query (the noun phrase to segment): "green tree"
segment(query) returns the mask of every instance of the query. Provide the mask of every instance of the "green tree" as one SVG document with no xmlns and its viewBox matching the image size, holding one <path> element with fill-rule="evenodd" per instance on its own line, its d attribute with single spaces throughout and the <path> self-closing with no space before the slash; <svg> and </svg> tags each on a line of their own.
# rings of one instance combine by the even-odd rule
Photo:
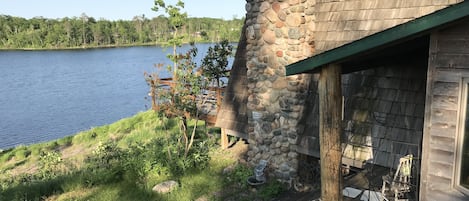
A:
<svg viewBox="0 0 469 201">
<path fill-rule="evenodd" d="M 201 69 L 202 67 L 203 74 L 211 83 L 215 83 L 218 88 L 222 84 L 220 78 L 222 77 L 226 77 L 228 73 L 227 69 L 228 63 L 228 58 L 232 55 L 233 51 L 233 46 L 229 44 L 228 40 L 224 40 L 214 45 L 214 47 L 209 47 L 207 54 L 203 59 Z"/>
<path fill-rule="evenodd" d="M 86 37 L 87 39 L 86 32 L 87 26 L 84 25 L 87 25 L 88 20 L 88 16 L 84 13 L 82 13 L 82 15 L 80 17 L 82 21 L 82 30 L 81 28 L 82 34 L 82 45 L 85 46 L 86 46 L 87 41 Z"/>
<path fill-rule="evenodd" d="M 152 19 L 150 22 L 149 27 L 150 25 L 150 29 L 154 37 L 154 41 L 156 42 L 160 42 L 167 41 L 169 38 L 167 36 L 169 32 L 170 28 L 169 27 L 169 22 L 168 18 L 167 18 L 162 15 Z"/>
<path fill-rule="evenodd" d="M 138 36 L 138 42 L 141 43 L 145 43 L 149 41 L 149 32 L 147 27 L 145 26 L 147 22 L 145 15 L 141 15 L 139 16 L 135 16 L 133 19 L 134 27 Z"/>
<path fill-rule="evenodd" d="M 178 61 L 176 57 L 177 55 L 176 48 L 182 44 L 184 37 L 180 36 L 178 32 L 180 28 L 184 26 L 187 21 L 187 13 L 182 11 L 184 8 L 184 2 L 180 0 L 174 5 L 166 5 L 163 0 L 155 0 L 154 3 L 153 11 L 158 12 L 161 8 L 168 15 L 169 23 L 171 27 L 173 32 L 172 37 L 168 42 L 173 48 L 173 54 L 168 58 L 174 63 L 172 71 L 173 73 L 173 80 L 177 82 L 178 65 Z"/>
<path fill-rule="evenodd" d="M 164 11 L 166 15 L 161 15 L 152 19 L 148 19 L 143 15 L 136 16 L 133 20 L 127 20 L 111 21 L 103 19 L 96 20 L 92 17 L 88 16 L 84 13 L 80 16 L 71 18 L 65 17 L 61 19 L 48 19 L 41 17 L 36 17 L 28 20 L 20 17 L 16 17 L 5 15 L 0 15 L 0 48 L 56 48 L 94 46 L 121 45 L 132 45 L 152 43 L 161 44 L 175 47 L 179 46 L 183 43 L 218 41 L 219 38 L 225 38 L 231 41 L 235 41 L 239 38 L 241 23 L 239 19 L 226 20 L 207 18 L 188 18 L 186 13 L 182 11 L 185 3 L 179 2 L 175 5 L 167 5 L 162 1 L 156 1 L 154 11 Z M 174 57 L 175 52 L 171 53 Z"/>
<path fill-rule="evenodd" d="M 150 87 L 150 95 L 152 99 L 152 108 L 165 118 L 172 118 L 178 120 L 180 129 L 176 136 L 178 143 L 176 146 L 179 149 L 174 153 L 168 151 L 168 158 L 171 159 L 173 154 L 186 158 L 190 152 L 191 149 L 194 142 L 198 119 L 197 99 L 197 95 L 201 92 L 203 83 L 201 77 L 193 73 L 197 67 L 197 63 L 193 61 L 197 54 L 197 50 L 194 46 L 184 54 L 178 54 L 172 58 L 179 63 L 180 72 L 176 73 L 173 72 L 173 81 L 169 84 L 169 88 L 165 87 L 166 83 L 162 83 L 158 73 L 144 73 L 145 79 Z M 194 127 L 191 131 L 189 130 L 187 120 L 192 117 L 196 119 Z M 175 137 L 174 134 L 169 134 L 171 131 L 168 130 L 168 143 L 169 139 Z M 162 63 L 158 67 L 164 66 Z M 171 72 L 171 66 L 168 67 Z"/>
</svg>

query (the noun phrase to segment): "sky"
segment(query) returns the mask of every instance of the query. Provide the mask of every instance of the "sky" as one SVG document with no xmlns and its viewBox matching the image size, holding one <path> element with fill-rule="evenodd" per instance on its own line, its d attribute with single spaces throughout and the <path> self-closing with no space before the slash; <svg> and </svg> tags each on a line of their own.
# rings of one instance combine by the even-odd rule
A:
<svg viewBox="0 0 469 201">
<path fill-rule="evenodd" d="M 40 16 L 53 19 L 67 17 L 79 17 L 83 13 L 90 17 L 97 19 L 103 18 L 109 20 L 130 20 L 135 16 L 144 14 L 146 18 L 152 18 L 164 13 L 161 12 L 155 12 L 151 10 L 154 4 L 154 0 L 0 0 L 0 14 L 26 18 L 28 19 Z M 185 4 L 185 10 L 190 17 L 204 17 L 230 19 L 237 18 L 241 18 L 245 16 L 245 0 L 184 0 Z M 177 0 L 165 0 L 166 4 L 174 4 Z"/>
</svg>

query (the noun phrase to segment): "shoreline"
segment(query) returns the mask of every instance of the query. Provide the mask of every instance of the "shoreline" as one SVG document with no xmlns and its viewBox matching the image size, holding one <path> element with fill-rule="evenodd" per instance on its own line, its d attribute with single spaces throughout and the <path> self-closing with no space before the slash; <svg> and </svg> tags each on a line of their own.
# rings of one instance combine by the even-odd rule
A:
<svg viewBox="0 0 469 201">
<path fill-rule="evenodd" d="M 79 50 L 98 49 L 113 48 L 130 47 L 147 46 L 151 46 L 155 45 L 156 46 L 161 46 L 165 44 L 163 43 L 159 44 L 155 44 L 151 43 L 153 44 L 138 44 L 118 45 L 113 45 L 93 46 L 84 46 L 70 47 L 66 47 L 46 48 L 0 48 L 0 51 L 52 51 L 59 50 L 57 51 L 66 50 Z"/>
<path fill-rule="evenodd" d="M 0 51 L 55 51 L 74 50 L 83 50 L 98 49 L 117 48 L 134 47 L 155 46 L 164 46 L 169 44 L 166 42 L 162 42 L 160 43 L 153 43 L 135 44 L 115 45 L 90 46 L 65 47 L 49 48 L 0 48 Z M 192 43 L 197 44 L 216 43 L 218 42 L 205 41 L 201 41 L 203 42 L 185 42 L 182 44 L 190 44 Z M 230 43 L 237 43 L 237 40 L 236 42 L 230 41 Z"/>
</svg>

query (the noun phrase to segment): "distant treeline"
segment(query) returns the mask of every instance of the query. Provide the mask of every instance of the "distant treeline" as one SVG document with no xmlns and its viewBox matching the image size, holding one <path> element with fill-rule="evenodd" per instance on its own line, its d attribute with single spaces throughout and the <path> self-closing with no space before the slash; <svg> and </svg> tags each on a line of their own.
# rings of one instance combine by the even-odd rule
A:
<svg viewBox="0 0 469 201">
<path fill-rule="evenodd" d="M 152 19 L 147 19 L 144 15 L 140 16 L 136 16 L 131 20 L 122 20 L 112 21 L 104 19 L 97 20 L 84 14 L 78 17 L 55 19 L 49 19 L 41 17 L 37 17 L 30 19 L 5 15 L 0 15 L 0 49 L 25 49 L 30 48 L 34 49 L 47 48 L 49 49 L 60 48 L 120 46 L 154 44 L 163 44 L 171 38 L 172 34 L 172 29 L 167 18 L 163 16 L 159 16 Z M 189 18 L 187 24 L 178 30 L 179 34 L 185 37 L 185 42 L 215 42 L 225 39 L 234 42 L 239 40 L 241 30 L 244 20 L 240 19 L 225 20 L 210 18 Z"/>
</svg>

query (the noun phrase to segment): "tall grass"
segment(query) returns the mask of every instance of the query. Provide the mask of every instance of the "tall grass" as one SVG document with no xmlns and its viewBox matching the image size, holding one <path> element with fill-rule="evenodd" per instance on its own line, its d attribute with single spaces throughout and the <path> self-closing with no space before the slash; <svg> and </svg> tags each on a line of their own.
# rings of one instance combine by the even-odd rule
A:
<svg viewBox="0 0 469 201">
<path fill-rule="evenodd" d="M 0 200 L 97 200 L 111 200 L 124 201 L 131 200 L 188 201 L 204 197 L 210 200 L 267 200 L 281 192 L 281 184 L 274 182 L 270 182 L 258 189 L 257 193 L 251 193 L 246 183 L 246 178 L 252 174 L 252 168 L 240 165 L 235 166 L 234 171 L 226 175 L 222 174 L 223 170 L 235 162 L 233 158 L 227 157 L 225 152 L 217 149 L 216 139 L 206 133 L 219 133 L 219 129 L 205 128 L 204 122 L 198 121 L 196 139 L 188 157 L 184 157 L 183 145 L 179 145 L 178 130 L 179 123 L 173 119 L 162 119 L 152 111 L 147 111 L 105 126 L 101 126 L 53 141 L 13 148 L 0 153 Z M 166 180 L 176 180 L 180 186 L 169 194 L 159 194 L 152 191 L 153 186 Z M 189 121 L 189 129 L 195 128 L 195 121 Z"/>
<path fill-rule="evenodd" d="M 0 176 L 0 200 L 153 200 L 194 200 L 202 196 L 213 197 L 213 192 L 219 191 L 225 184 L 222 172 L 223 168 L 235 161 L 222 156 L 211 159 L 209 153 L 216 148 L 215 139 L 207 137 L 206 132 L 213 132 L 204 127 L 204 123 L 199 121 L 194 147 L 190 157 L 183 157 L 183 151 L 179 151 L 177 132 L 179 128 L 176 120 L 170 119 L 161 119 L 152 111 L 147 111 L 105 126 L 101 126 L 53 141 L 26 146 L 20 146 L 0 153 L 0 173 L 5 176 Z M 153 185 L 169 179 L 179 181 L 180 187 L 169 194 L 159 194 L 152 191 Z M 189 121 L 189 126 L 193 129 L 195 121 Z"/>
</svg>

